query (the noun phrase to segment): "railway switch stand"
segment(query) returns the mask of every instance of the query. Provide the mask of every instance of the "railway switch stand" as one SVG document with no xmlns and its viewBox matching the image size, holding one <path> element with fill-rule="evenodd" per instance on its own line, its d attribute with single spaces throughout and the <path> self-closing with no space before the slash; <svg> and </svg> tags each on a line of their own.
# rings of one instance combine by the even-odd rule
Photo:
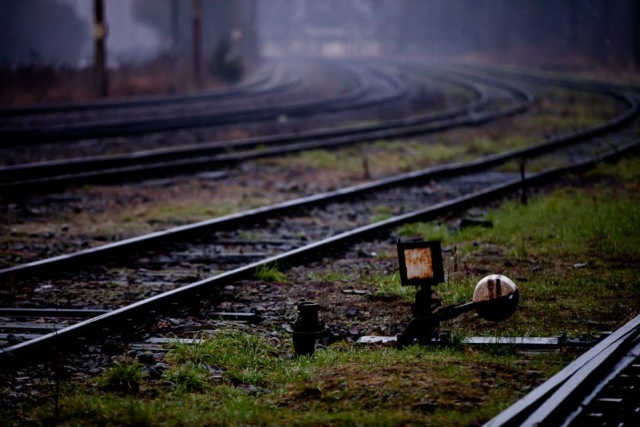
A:
<svg viewBox="0 0 640 427">
<path fill-rule="evenodd" d="M 519 300 L 519 292 L 514 282 L 506 276 L 496 274 L 488 276 L 479 281 L 474 291 L 472 302 L 460 305 L 451 305 L 440 307 L 440 300 L 434 297 L 432 287 L 444 282 L 444 273 L 442 261 L 440 241 L 422 241 L 402 242 L 399 238 L 397 245 L 401 282 L 403 286 L 419 286 L 415 301 L 412 305 L 412 317 L 404 332 L 397 337 L 397 347 L 402 348 L 415 343 L 425 345 L 441 343 L 439 328 L 440 322 L 452 319 L 463 313 L 474 310 L 483 318 L 495 322 L 505 320 L 515 313 Z"/>
</svg>

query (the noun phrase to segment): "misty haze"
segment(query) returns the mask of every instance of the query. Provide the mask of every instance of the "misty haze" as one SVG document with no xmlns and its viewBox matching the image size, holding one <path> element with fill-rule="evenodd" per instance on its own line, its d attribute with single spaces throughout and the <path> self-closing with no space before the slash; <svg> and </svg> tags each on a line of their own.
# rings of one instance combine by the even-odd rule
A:
<svg viewBox="0 0 640 427">
<path fill-rule="evenodd" d="M 110 93 L 117 96 L 155 93 L 171 93 L 194 89 L 195 85 L 187 81 L 198 43 L 200 67 L 207 68 L 206 63 L 221 44 L 228 44 L 232 56 L 244 63 L 244 71 L 250 72 L 263 60 L 287 57 L 364 58 L 395 58 L 424 61 L 459 60 L 486 61 L 557 70 L 597 69 L 634 70 L 640 62 L 637 1 L 568 0 L 559 2 L 551 0 L 349 0 L 306 1 L 302 0 L 202 0 L 199 41 L 194 41 L 193 2 L 186 0 L 119 0 L 105 2 L 104 15 L 106 67 L 114 80 Z M 93 1 L 88 0 L 5 0 L 0 18 L 0 66 L 4 77 L 0 87 L 2 103 L 9 104 L 62 100 L 68 97 L 87 99 L 92 97 L 89 70 L 97 66 Z M 205 84 L 211 87 L 229 84 L 222 79 L 204 72 Z M 55 91 L 55 84 L 87 87 L 83 90 Z M 165 82 L 159 74 L 173 72 L 173 82 Z"/>
</svg>

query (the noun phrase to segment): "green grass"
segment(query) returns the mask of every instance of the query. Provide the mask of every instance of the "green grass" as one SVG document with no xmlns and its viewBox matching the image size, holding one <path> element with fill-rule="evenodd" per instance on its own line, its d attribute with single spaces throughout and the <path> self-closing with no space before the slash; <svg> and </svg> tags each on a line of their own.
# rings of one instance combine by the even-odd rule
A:
<svg viewBox="0 0 640 427">
<path fill-rule="evenodd" d="M 184 363 L 197 366 L 213 366 L 224 369 L 226 375 L 230 380 L 258 386 L 265 385 L 268 380 L 266 376 L 276 365 L 277 360 L 274 351 L 266 341 L 258 336 L 241 333 L 230 330 L 222 330 L 217 333 L 214 339 L 205 339 L 196 344 L 188 344 L 176 343 L 167 355 L 167 360 L 177 363 Z"/>
<path fill-rule="evenodd" d="M 364 284 L 375 289 L 374 293 L 370 297 L 374 299 L 400 299 L 410 301 L 414 301 L 416 289 L 413 287 L 402 286 L 400 282 L 400 276 L 396 273 L 388 275 L 379 275 L 375 274 L 369 277 L 368 277 Z"/>
<path fill-rule="evenodd" d="M 187 362 L 173 367 L 164 373 L 164 377 L 165 379 L 174 383 L 178 392 L 203 392 L 208 389 L 210 373 L 202 364 L 191 362 Z"/>
<path fill-rule="evenodd" d="M 450 349 L 434 349 L 414 347 L 401 351 L 390 349 L 352 348 L 341 345 L 318 350 L 313 358 L 285 358 L 286 350 L 250 335 L 226 331 L 202 343 L 216 360 L 224 381 L 206 379 L 205 371 L 187 359 L 171 358 L 172 370 L 166 376 L 181 384 L 192 383 L 196 371 L 196 385 L 129 398 L 117 393 L 104 393 L 97 395 L 78 393 L 64 397 L 60 402 L 61 415 L 57 425 L 165 425 L 169 426 L 224 425 L 364 425 L 396 426 L 410 423 L 444 425 L 465 425 L 486 419 L 502 407 L 503 402 L 525 391 L 511 386 L 514 378 L 524 381 L 527 374 L 520 367 L 525 364 L 528 372 L 537 371 L 546 376 L 553 372 L 563 357 L 543 355 L 539 357 L 523 359 L 521 355 L 475 352 L 472 356 Z M 253 370 L 260 381 L 241 381 L 237 372 Z M 499 363 L 502 369 L 488 382 L 487 368 Z M 36 415 L 46 419 L 46 409 L 42 407 Z M 179 345 L 175 345 L 168 355 L 175 355 Z M 155 386 L 150 382 L 144 385 L 150 389 Z"/>
<path fill-rule="evenodd" d="M 256 279 L 268 282 L 287 282 L 287 275 L 282 272 L 278 269 L 277 265 L 268 265 L 262 264 L 257 267 L 255 274 Z"/>
<path fill-rule="evenodd" d="M 450 241 L 452 234 L 446 226 L 441 224 L 425 223 L 412 223 L 401 226 L 398 230 L 398 235 L 405 237 L 420 237 L 424 240 L 429 241 L 438 240 L 446 243 Z"/>
<path fill-rule="evenodd" d="M 97 385 L 104 390 L 123 393 L 138 393 L 143 378 L 142 371 L 142 365 L 138 363 L 129 361 L 124 361 L 114 365 L 106 371 L 98 378 Z"/>
<path fill-rule="evenodd" d="M 358 177 L 363 177 L 367 169 L 375 176 L 393 173 L 410 171 L 440 162 L 448 162 L 452 161 L 463 152 L 464 148 L 457 146 L 451 146 L 438 142 L 425 143 L 417 140 L 381 140 L 368 144 L 361 144 L 354 147 L 349 147 L 336 151 L 316 150 L 306 151 L 280 159 L 266 159 L 262 162 L 292 169 L 308 170 L 337 171 L 345 172 Z"/>
<path fill-rule="evenodd" d="M 315 271 L 308 273 L 308 279 L 311 280 L 323 282 L 345 282 L 353 279 L 353 275 L 346 272 L 335 270 L 319 273 Z"/>
<path fill-rule="evenodd" d="M 151 218 L 155 221 L 172 223 L 191 222 L 207 218 L 212 218 L 222 216 L 238 210 L 238 206 L 233 206 L 229 204 L 211 203 L 211 201 L 200 201 L 188 204 L 178 205 L 166 205 L 156 206 L 146 211 L 145 215 Z"/>
<path fill-rule="evenodd" d="M 393 216 L 393 207 L 388 205 L 378 205 L 373 208 L 373 215 L 370 221 L 372 223 L 379 222 L 387 219 Z"/>
<path fill-rule="evenodd" d="M 529 256 L 555 255 L 571 253 L 577 256 L 597 253 L 604 257 L 612 258 L 637 255 L 636 249 L 640 243 L 640 203 L 625 196 L 611 198 L 604 187 L 602 193 L 590 195 L 578 190 L 559 190 L 547 197 L 535 198 L 527 207 L 515 202 L 507 203 L 500 210 L 489 214 L 487 218 L 495 224 L 493 229 L 472 228 L 462 231 L 453 241 L 460 242 L 472 239 L 481 239 L 512 248 L 511 254 L 523 259 Z M 527 228 L 522 230 L 525 223 Z"/>
</svg>

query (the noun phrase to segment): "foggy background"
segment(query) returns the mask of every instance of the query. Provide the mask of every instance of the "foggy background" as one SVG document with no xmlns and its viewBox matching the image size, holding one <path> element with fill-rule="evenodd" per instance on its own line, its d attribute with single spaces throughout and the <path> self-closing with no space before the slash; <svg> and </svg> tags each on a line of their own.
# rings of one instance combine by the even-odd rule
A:
<svg viewBox="0 0 640 427">
<path fill-rule="evenodd" d="M 460 55 L 496 58 L 510 58 L 532 62 L 578 62 L 620 67 L 637 67 L 640 63 L 640 1 L 636 0 L 255 0 L 202 0 L 202 51 L 206 56 L 223 37 L 231 40 L 242 57 L 275 57 L 283 55 L 354 56 L 396 56 L 424 58 Z M 33 63 L 80 66 L 91 65 L 93 52 L 92 27 L 93 0 L 0 0 L 0 66 Z M 172 0 L 105 0 L 108 60 L 111 67 L 127 62 L 139 62 L 166 54 L 189 55 L 192 51 L 192 0 L 176 0 L 177 31 L 172 31 Z"/>
</svg>

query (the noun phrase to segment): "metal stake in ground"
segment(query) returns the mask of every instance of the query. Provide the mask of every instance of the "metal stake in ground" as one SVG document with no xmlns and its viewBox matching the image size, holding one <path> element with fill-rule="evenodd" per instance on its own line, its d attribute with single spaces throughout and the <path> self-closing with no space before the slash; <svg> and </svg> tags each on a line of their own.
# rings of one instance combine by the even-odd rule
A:
<svg viewBox="0 0 640 427">
<path fill-rule="evenodd" d="M 316 340 L 319 335 L 325 331 L 325 325 L 319 318 L 318 314 L 319 310 L 319 304 L 312 302 L 302 302 L 297 305 L 299 316 L 293 326 L 293 343 L 296 356 L 313 355 L 315 348 Z"/>
</svg>

